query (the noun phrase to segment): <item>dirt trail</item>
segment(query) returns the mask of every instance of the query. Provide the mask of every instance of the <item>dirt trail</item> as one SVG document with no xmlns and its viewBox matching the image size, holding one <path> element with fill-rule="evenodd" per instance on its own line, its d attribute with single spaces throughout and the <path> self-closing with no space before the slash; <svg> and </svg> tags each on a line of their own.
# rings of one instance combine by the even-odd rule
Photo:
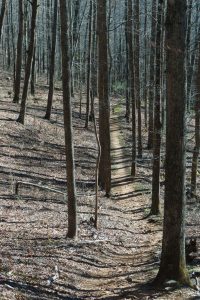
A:
<svg viewBox="0 0 200 300">
<path fill-rule="evenodd" d="M 41 184 L 65 191 L 66 169 L 64 155 L 64 139 L 61 95 L 56 92 L 55 99 L 57 108 L 53 112 L 52 121 L 48 122 L 43 119 L 46 102 L 46 90 L 38 89 L 39 102 L 35 104 L 35 99 L 29 99 L 29 106 L 27 110 L 27 124 L 23 126 L 15 122 L 20 107 L 13 103 L 8 93 L 12 87 L 7 87 L 7 83 L 1 80 L 2 86 L 1 94 L 0 127 L 1 147 L 0 169 L 0 225 L 1 237 L 0 260 L 0 300 L 27 300 L 108 299 L 190 299 L 179 292 L 149 291 L 144 284 L 155 277 L 159 263 L 159 254 L 162 229 L 161 224 L 153 224 L 144 219 L 149 209 L 151 186 L 138 177 L 133 180 L 130 176 L 131 152 L 130 131 L 122 116 L 113 114 L 111 119 L 112 169 L 112 195 L 110 199 L 104 197 L 104 192 L 100 192 L 99 203 L 99 229 L 95 230 L 90 218 L 94 212 L 94 192 L 91 186 L 87 187 L 86 182 L 94 179 L 96 157 L 95 140 L 94 133 L 90 130 L 84 130 L 85 118 L 79 119 L 79 98 L 74 104 L 73 110 L 74 116 L 73 120 L 74 128 L 76 168 L 76 178 L 85 185 L 77 185 L 78 197 L 79 232 L 77 241 L 66 240 L 67 222 L 67 207 L 62 198 L 58 195 L 31 188 L 22 188 L 18 197 L 13 194 L 13 184 L 18 180 L 23 180 Z M 55 271 L 55 266 L 59 266 L 60 276 L 51 286 L 47 285 L 47 280 Z M 138 168 L 139 176 L 146 178 L 150 169 L 145 160 L 142 167 Z M 189 290 L 186 295 L 192 295 Z"/>
<path fill-rule="evenodd" d="M 113 115 L 111 118 L 111 148 L 112 170 L 112 195 L 115 197 L 120 194 L 123 195 L 123 193 L 129 193 L 133 191 L 133 182 L 132 182 L 130 174 L 131 170 L 130 166 L 130 162 L 129 160 L 127 161 L 125 150 L 126 150 L 125 143 L 124 139 L 122 135 L 120 135 L 121 130 L 120 129 L 120 119 L 116 116 Z"/>
</svg>

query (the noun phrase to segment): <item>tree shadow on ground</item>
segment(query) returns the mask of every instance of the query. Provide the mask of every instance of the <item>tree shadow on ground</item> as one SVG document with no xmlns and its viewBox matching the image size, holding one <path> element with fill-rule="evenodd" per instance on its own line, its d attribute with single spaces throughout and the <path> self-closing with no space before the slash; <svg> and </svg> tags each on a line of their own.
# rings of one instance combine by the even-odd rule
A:
<svg viewBox="0 0 200 300">
<path fill-rule="evenodd" d="M 29 295 L 29 299 L 36 299 L 45 300 L 49 299 L 54 300 L 54 299 L 58 300 L 66 300 L 79 299 L 77 298 L 66 296 L 61 294 L 56 291 L 49 291 L 46 286 L 38 285 L 40 286 L 35 286 L 31 284 L 19 282 L 20 281 L 3 280 L 1 282 L 0 280 L 0 285 L 5 285 L 17 290 L 25 294 L 26 296 L 27 294 Z M 37 297 L 39 298 L 34 298 Z"/>
</svg>

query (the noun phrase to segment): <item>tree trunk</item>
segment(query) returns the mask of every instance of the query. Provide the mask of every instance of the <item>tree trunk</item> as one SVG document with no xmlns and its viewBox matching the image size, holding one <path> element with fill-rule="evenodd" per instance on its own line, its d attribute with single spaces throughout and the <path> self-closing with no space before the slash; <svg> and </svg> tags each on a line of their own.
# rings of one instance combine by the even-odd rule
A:
<svg viewBox="0 0 200 300">
<path fill-rule="evenodd" d="M 91 59 L 92 41 L 92 10 L 93 5 L 92 0 L 90 0 L 89 18 L 89 23 L 88 28 L 89 32 L 88 33 L 89 37 L 88 42 L 88 49 L 87 66 L 87 87 L 86 104 L 86 113 L 85 128 L 88 129 L 89 117 L 90 100 L 91 90 Z"/>
<path fill-rule="evenodd" d="M 161 132 L 162 128 L 161 119 L 161 66 L 161 24 L 163 9 L 163 0 L 158 0 L 157 17 L 157 22 L 156 45 L 156 88 L 154 110 L 154 124 L 153 147 L 153 164 L 152 187 L 152 197 L 151 214 L 156 215 L 160 214 L 160 158 L 161 136 Z"/>
<path fill-rule="evenodd" d="M 67 171 L 67 183 L 68 205 L 68 231 L 67 236 L 70 238 L 75 238 L 77 234 L 77 207 L 76 194 L 75 179 L 74 148 L 73 144 L 72 123 L 72 117 L 71 98 L 70 87 L 71 89 L 70 80 L 70 70 L 69 47 L 69 37 L 68 18 L 67 5 L 66 0 L 60 0 L 60 7 L 61 29 L 61 37 L 62 59 L 62 73 L 63 95 L 64 122 L 65 138 L 66 159 Z"/>
<path fill-rule="evenodd" d="M 174 1 L 168 0 L 167 7 L 166 32 L 167 70 L 167 92 L 166 145 L 166 167 L 164 217 L 162 248 L 161 260 L 159 272 L 155 281 L 156 283 L 161 284 L 168 280 L 175 280 L 182 284 L 189 284 L 190 282 L 186 267 L 185 252 L 185 209 L 186 205 L 185 200 L 185 136 L 186 96 L 185 85 L 186 81 L 185 66 L 184 67 L 186 46 L 185 44 L 186 34 L 186 0 L 178 0 Z"/>
<path fill-rule="evenodd" d="M 141 104 L 140 85 L 140 7 L 139 0 L 135 0 L 135 3 L 134 30 L 135 49 L 134 53 L 135 69 L 134 67 L 135 73 L 135 97 L 138 115 L 136 116 L 138 116 L 137 121 L 138 119 L 138 138 L 137 136 L 138 144 L 138 157 L 142 159 L 142 127 L 141 108 Z"/>
<path fill-rule="evenodd" d="M 57 0 L 55 0 L 54 5 L 54 13 L 52 31 L 52 37 L 51 56 L 50 63 L 49 70 L 50 68 L 49 85 L 49 90 L 48 94 L 47 107 L 45 117 L 45 119 L 50 120 L 52 107 L 53 98 L 54 88 L 54 82 L 55 64 L 55 60 L 56 42 L 57 24 Z"/>
<path fill-rule="evenodd" d="M 28 51 L 28 55 L 26 64 L 25 73 L 24 85 L 23 89 L 21 106 L 20 111 L 19 118 L 18 116 L 17 122 L 24 124 L 26 109 L 26 104 L 28 91 L 31 68 L 34 51 L 35 41 L 35 33 L 36 21 L 38 4 L 38 0 L 33 0 L 31 6 L 32 4 L 32 9 L 31 28 L 30 39 Z"/>
<path fill-rule="evenodd" d="M 96 29 L 96 5 L 93 1 L 93 10 L 92 19 L 93 17 L 92 26 L 92 44 L 91 63 L 91 99 L 90 112 L 89 119 L 90 121 L 94 121 L 94 97 L 97 96 L 97 71 L 96 66 L 97 48 Z"/>
<path fill-rule="evenodd" d="M 130 120 L 130 89 L 129 72 L 129 51 L 128 34 L 128 29 L 129 31 L 128 24 L 128 4 L 127 0 L 125 0 L 125 10 L 124 14 L 125 24 L 125 31 L 126 53 L 126 64 L 125 68 L 126 72 L 126 111 L 125 115 L 126 121 L 128 124 Z"/>
<path fill-rule="evenodd" d="M 157 0 L 153 0 L 152 3 L 152 19 L 151 36 L 150 63 L 150 80 L 149 99 L 149 117 L 148 136 L 148 140 L 147 147 L 149 150 L 153 148 L 153 135 L 154 127 L 153 129 L 154 120 L 154 116 L 153 112 L 154 106 L 155 86 L 155 68 L 156 48 L 156 10 L 157 12 L 156 6 Z"/>
<path fill-rule="evenodd" d="M 148 63 L 147 46 L 147 37 L 145 33 L 144 40 L 144 61 L 145 59 L 144 66 L 144 83 L 143 87 L 144 107 L 145 105 L 144 118 L 145 128 L 148 128 L 147 124 L 148 120 L 148 116 L 147 118 L 148 112 L 148 95 L 147 90 L 148 82 L 147 69 Z M 148 29 L 147 26 L 147 8 L 148 4 L 145 0 L 145 16 L 144 25 L 145 31 L 146 33 Z"/>
<path fill-rule="evenodd" d="M 99 106 L 99 136 L 101 147 L 101 154 L 99 168 L 99 183 L 102 188 L 106 191 L 106 195 L 109 196 L 111 188 L 111 169 L 110 146 L 110 108 L 108 90 L 108 57 L 107 50 L 108 52 L 107 35 L 107 31 L 106 8 L 106 0 L 97 0 L 97 23 L 98 45 L 98 84 Z"/>
<path fill-rule="evenodd" d="M 36 73 L 36 46 L 34 46 L 33 58 L 32 61 L 31 76 L 31 95 L 34 96 L 35 96 L 35 89 Z"/>
<path fill-rule="evenodd" d="M 23 0 L 19 0 L 19 10 L 18 14 L 19 18 L 19 27 L 17 45 L 17 50 L 16 67 L 16 71 L 14 87 L 14 95 L 13 102 L 15 103 L 19 103 L 20 88 L 21 80 L 22 59 L 22 55 L 23 39 L 23 29 L 24 19 L 23 4 Z"/>
<path fill-rule="evenodd" d="M 196 193 L 197 180 L 198 160 L 200 148 L 200 42 L 199 45 L 199 49 L 198 66 L 196 84 L 197 94 L 195 104 L 195 146 L 193 152 L 192 164 L 191 177 L 191 191 L 194 193 Z"/>
<path fill-rule="evenodd" d="M 2 32 L 3 22 L 5 14 L 7 2 L 7 0 L 2 0 L 1 10 L 0 17 L 0 42 L 1 40 Z"/>
<path fill-rule="evenodd" d="M 135 101 L 134 84 L 134 75 L 133 54 L 133 31 L 132 26 L 133 28 L 133 23 L 132 19 L 133 17 L 132 0 L 127 0 L 127 8 L 128 6 L 127 13 L 128 14 L 127 21 L 127 36 L 128 48 L 128 52 L 129 62 L 128 60 L 130 79 L 129 77 L 130 89 L 130 95 L 132 106 L 132 160 L 131 171 L 131 175 L 134 176 L 136 175 L 136 105 Z"/>
<path fill-rule="evenodd" d="M 186 48 L 187 46 L 186 53 L 186 65 L 187 83 L 187 109 L 190 110 L 190 100 L 191 102 L 190 95 L 190 82 L 189 80 L 192 66 L 191 65 L 191 47 L 190 43 L 191 41 L 191 31 L 192 13 L 192 8 L 193 0 L 187 0 L 188 3 L 187 8 L 187 27 L 186 44 Z"/>
</svg>

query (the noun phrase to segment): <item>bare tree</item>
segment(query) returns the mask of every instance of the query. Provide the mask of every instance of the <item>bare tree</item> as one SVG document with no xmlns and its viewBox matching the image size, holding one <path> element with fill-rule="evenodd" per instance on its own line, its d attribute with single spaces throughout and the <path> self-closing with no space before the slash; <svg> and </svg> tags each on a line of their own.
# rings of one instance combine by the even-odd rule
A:
<svg viewBox="0 0 200 300">
<path fill-rule="evenodd" d="M 134 176 L 136 175 L 136 105 L 135 101 L 134 84 L 134 75 L 133 54 L 133 31 L 132 26 L 133 28 L 133 23 L 132 18 L 133 20 L 133 15 L 132 0 L 127 0 L 126 4 L 127 6 L 127 16 L 128 14 L 127 21 L 127 33 L 128 53 L 128 61 L 130 77 L 129 81 L 130 85 L 130 94 L 132 106 L 132 160 L 131 171 L 131 175 Z"/>
<path fill-rule="evenodd" d="M 19 0 L 18 2 L 19 8 L 18 17 L 19 15 L 19 29 L 18 34 L 17 49 L 16 68 L 16 72 L 14 84 L 14 95 L 13 102 L 17 103 L 19 102 L 20 90 L 21 78 L 22 60 L 23 41 L 23 31 L 24 19 L 23 4 L 23 0 Z"/>
<path fill-rule="evenodd" d="M 54 5 L 54 12 L 52 30 L 52 39 L 51 52 L 50 67 L 49 65 L 50 70 L 49 83 L 49 90 L 47 103 L 47 107 L 45 117 L 45 119 L 49 120 L 51 115 L 52 106 L 54 89 L 54 82 L 55 64 L 55 60 L 56 42 L 57 24 L 57 8 L 58 4 L 56 3 L 59 1 L 55 0 Z"/>
<path fill-rule="evenodd" d="M 152 23 L 151 27 L 150 56 L 150 79 L 149 98 L 149 117 L 148 136 L 148 140 L 147 147 L 149 150 L 153 148 L 153 133 L 154 127 L 153 129 L 154 121 L 154 106 L 155 86 L 155 68 L 156 48 L 156 14 L 157 8 L 156 10 L 157 4 L 157 0 L 153 0 L 152 3 Z"/>
<path fill-rule="evenodd" d="M 7 2 L 7 0 L 2 0 L 1 10 L 0 17 L 0 40 L 1 42 L 1 38 L 2 32 L 3 22 L 5 14 Z"/>
<path fill-rule="evenodd" d="M 194 193 L 196 193 L 197 180 L 198 160 L 200 148 L 200 41 L 199 43 L 199 49 L 198 66 L 196 82 L 196 86 L 197 92 L 196 100 L 194 106 L 195 104 L 195 144 L 193 152 L 192 164 L 191 177 L 191 191 Z"/>
<path fill-rule="evenodd" d="M 162 127 L 161 120 L 161 78 L 162 80 L 161 71 L 161 30 L 162 32 L 161 25 L 163 9 L 163 0 L 158 0 L 157 18 L 157 22 L 156 45 L 156 82 L 154 110 L 154 124 L 153 147 L 153 165 L 152 188 L 152 197 L 151 214 L 156 215 L 160 213 L 160 158 L 161 136 Z"/>
<path fill-rule="evenodd" d="M 186 268 L 185 249 L 185 209 L 186 205 L 185 200 L 185 129 L 186 95 L 185 85 L 186 81 L 185 62 L 186 47 L 185 43 L 186 35 L 186 0 L 178 0 L 174 1 L 168 0 L 167 5 L 166 32 L 167 70 L 167 92 L 166 145 L 166 174 L 164 216 L 163 236 L 162 245 L 162 250 L 160 268 L 155 282 L 161 284 L 168 280 L 172 279 L 182 284 L 190 284 L 188 273 Z"/>
<path fill-rule="evenodd" d="M 69 37 L 68 16 L 67 5 L 66 0 L 60 0 L 60 7 L 61 29 L 61 37 L 62 59 L 62 73 L 63 95 L 64 122 L 65 138 L 65 142 L 67 173 L 67 183 L 68 205 L 68 231 L 67 235 L 70 239 L 76 237 L 77 231 L 77 211 L 75 179 L 75 175 L 74 154 L 73 140 L 72 127 L 72 119 L 71 98 L 70 87 L 71 89 L 70 80 L 70 69 L 69 46 Z"/>
<path fill-rule="evenodd" d="M 107 39 L 107 29 L 106 6 L 106 0 L 97 0 L 97 23 L 98 45 L 98 84 L 99 106 L 99 136 L 101 147 L 101 154 L 99 168 L 99 183 L 102 188 L 106 191 L 106 195 L 109 196 L 111 188 L 111 169 L 110 146 L 110 110 L 108 90 L 108 56 L 107 52 L 108 48 Z"/>
<path fill-rule="evenodd" d="M 26 105 L 28 90 L 30 77 L 32 61 L 34 52 L 35 40 L 35 33 L 36 23 L 38 4 L 38 0 L 33 0 L 31 3 L 32 8 L 31 27 L 30 40 L 28 50 L 28 55 L 25 70 L 24 86 L 23 89 L 22 98 L 19 116 L 17 120 L 17 122 L 24 124 L 25 118 L 26 109 Z"/>
</svg>

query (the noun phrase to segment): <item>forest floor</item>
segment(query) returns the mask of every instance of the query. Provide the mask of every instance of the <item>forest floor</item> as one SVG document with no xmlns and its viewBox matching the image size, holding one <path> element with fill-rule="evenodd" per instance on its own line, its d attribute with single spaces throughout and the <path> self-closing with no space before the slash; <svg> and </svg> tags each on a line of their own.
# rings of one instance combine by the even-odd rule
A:
<svg viewBox="0 0 200 300">
<path fill-rule="evenodd" d="M 78 239 L 73 241 L 66 238 L 67 228 L 67 207 L 65 197 L 61 194 L 49 191 L 38 187 L 19 185 L 19 194 L 15 194 L 16 183 L 20 181 L 32 183 L 66 192 L 66 175 L 62 107 L 62 92 L 58 87 L 55 94 L 51 122 L 44 120 L 45 109 L 48 89 L 44 82 L 37 85 L 35 98 L 29 96 L 26 121 L 24 126 L 16 122 L 20 105 L 12 103 L 12 81 L 6 81 L 6 75 L 0 74 L 0 140 L 1 144 L 0 161 L 0 231 L 1 235 L 0 248 L 0 300 L 23 300 L 36 299 L 40 300 L 79 299 L 200 299 L 200 295 L 197 291 L 187 288 L 175 289 L 167 287 L 158 291 L 151 288 L 149 283 L 155 278 L 158 270 L 161 250 L 162 228 L 162 218 L 146 218 L 150 210 L 151 198 L 151 177 L 152 153 L 144 149 L 143 158 L 137 161 L 138 167 L 137 176 L 133 181 L 130 175 L 131 151 L 131 125 L 125 122 L 123 99 L 112 99 L 113 112 L 111 117 L 112 169 L 112 194 L 110 199 L 104 197 L 104 192 L 99 191 L 99 230 L 94 229 L 93 224 L 90 219 L 94 214 L 95 188 L 95 170 L 97 150 L 92 123 L 88 131 L 84 129 L 84 112 L 80 118 L 79 112 L 79 96 L 75 95 L 73 103 L 73 119 L 75 151 L 77 196 L 78 206 Z M 187 237 L 196 236 L 200 245 L 200 202 L 195 199 L 189 199 L 187 207 Z M 194 270 L 200 270 L 200 256 L 189 267 L 190 273 Z M 191 164 L 191 154 L 192 144 L 188 152 L 188 171 Z M 60 271 L 55 281 L 51 282 L 51 277 L 57 273 L 56 268 Z M 144 146 L 146 142 L 146 134 L 144 130 Z M 163 186 L 160 195 L 163 202 Z"/>
</svg>

